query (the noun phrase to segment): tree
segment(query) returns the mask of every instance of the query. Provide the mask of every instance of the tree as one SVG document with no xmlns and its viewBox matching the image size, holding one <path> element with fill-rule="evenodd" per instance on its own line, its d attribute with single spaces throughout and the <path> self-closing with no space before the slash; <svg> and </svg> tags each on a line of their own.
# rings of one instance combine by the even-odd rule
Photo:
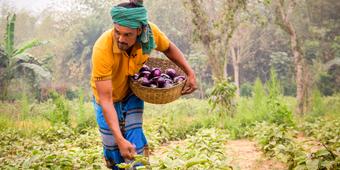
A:
<svg viewBox="0 0 340 170">
<path fill-rule="evenodd" d="M 278 0 L 274 2 L 276 21 L 277 25 L 290 36 L 290 44 L 293 55 L 295 68 L 296 74 L 295 72 L 296 84 L 296 92 L 297 102 L 296 113 L 303 115 L 307 110 L 308 103 L 308 92 L 309 88 L 308 81 L 310 75 L 308 75 L 307 67 L 305 59 L 304 54 L 301 47 L 301 42 L 298 38 L 297 32 L 290 18 L 297 3 L 293 0 Z"/>
<path fill-rule="evenodd" d="M 37 40 L 32 40 L 17 48 L 14 45 L 14 38 L 16 15 L 14 14 L 8 14 L 7 19 L 6 29 L 5 33 L 4 40 L 0 47 L 0 82 L 1 100 L 5 100 L 7 97 L 8 87 L 10 84 L 10 82 L 15 76 L 18 72 L 25 73 L 29 72 L 33 73 L 32 82 L 36 82 L 38 80 L 43 80 L 50 79 L 51 77 L 50 73 L 43 68 L 41 63 L 31 55 L 23 54 L 28 50 L 34 47 L 44 44 L 45 43 Z"/>
<path fill-rule="evenodd" d="M 212 70 L 212 73 L 215 79 L 218 80 L 227 79 L 227 71 L 226 73 L 227 59 L 229 42 L 234 31 L 237 27 L 237 14 L 243 9 L 245 9 L 246 4 L 246 0 L 231 0 L 217 1 L 209 0 L 206 4 L 201 0 L 189 0 L 185 2 L 193 14 L 192 21 L 196 30 L 195 32 L 199 41 L 204 44 L 204 48 L 206 52 L 209 57 L 209 64 Z M 218 10 L 217 7 L 222 7 Z"/>
<path fill-rule="evenodd" d="M 270 56 L 271 62 L 270 60 L 270 65 L 277 73 L 281 73 L 277 75 L 277 76 L 280 81 L 284 91 L 284 95 L 294 96 L 296 95 L 296 91 L 294 75 L 294 66 L 292 57 L 290 56 L 285 52 L 273 52 Z"/>
<path fill-rule="evenodd" d="M 186 24 L 191 22 L 190 11 L 186 10 L 184 5 L 177 5 L 182 3 L 183 0 L 172 0 L 170 4 L 169 2 L 164 0 L 158 1 L 145 1 L 144 4 L 148 10 L 149 20 L 157 25 L 168 37 L 171 41 L 175 43 L 178 48 L 185 54 L 187 55 L 193 50 L 192 35 L 191 33 L 193 28 L 192 24 Z"/>
<path fill-rule="evenodd" d="M 314 86 L 318 86 L 320 91 L 325 95 L 331 95 L 339 91 L 338 81 L 340 76 L 339 72 L 340 44 L 340 16 L 338 12 L 336 12 L 340 10 L 340 1 L 334 0 L 305 0 L 305 3 L 300 5 L 304 10 L 303 12 L 307 15 L 306 19 L 308 22 L 301 32 L 304 33 L 305 40 L 303 46 L 303 48 L 307 62 L 312 66 L 311 73 Z"/>
<path fill-rule="evenodd" d="M 196 49 L 191 52 L 197 51 L 195 52 L 197 53 L 192 53 L 187 56 L 188 60 L 189 63 L 193 70 L 195 71 L 198 85 L 198 89 L 196 92 L 201 99 L 205 98 L 208 94 L 206 93 L 210 90 L 206 90 L 213 84 L 211 77 L 211 74 L 207 64 L 206 64 L 208 61 L 208 56 L 201 52 L 196 52 L 200 50 L 197 50 Z"/>
<path fill-rule="evenodd" d="M 101 34 L 112 26 L 112 21 L 109 14 L 109 11 L 112 4 L 112 1 L 99 0 L 75 0 L 70 5 L 68 10 L 58 11 L 58 8 L 51 8 L 45 11 L 46 15 L 52 15 L 52 17 L 55 21 L 54 31 L 57 35 L 53 41 L 58 48 L 51 49 L 58 60 L 55 60 L 55 70 L 57 70 L 53 75 L 57 83 L 58 82 L 68 82 L 80 85 L 88 85 L 88 80 L 91 70 L 91 60 L 92 48 L 95 42 Z M 59 3 L 55 2 L 57 7 Z"/>
<path fill-rule="evenodd" d="M 255 54 L 255 51 L 251 48 L 257 40 L 252 40 L 251 33 L 253 32 L 254 28 L 253 28 L 249 25 L 245 23 L 246 24 L 240 24 L 238 28 L 235 31 L 232 37 L 230 44 L 230 54 L 232 62 L 233 67 L 234 79 L 235 84 L 237 88 L 236 93 L 239 97 L 240 93 L 240 63 L 247 58 L 249 58 Z"/>
</svg>

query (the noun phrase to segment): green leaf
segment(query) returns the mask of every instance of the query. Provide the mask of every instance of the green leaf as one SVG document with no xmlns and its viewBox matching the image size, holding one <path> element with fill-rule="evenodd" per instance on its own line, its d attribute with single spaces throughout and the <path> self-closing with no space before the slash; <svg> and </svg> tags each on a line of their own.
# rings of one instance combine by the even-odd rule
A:
<svg viewBox="0 0 340 170">
<path fill-rule="evenodd" d="M 308 170 L 318 170 L 319 164 L 319 160 L 317 159 L 313 160 L 308 160 L 306 161 L 306 165 Z"/>
<path fill-rule="evenodd" d="M 335 162 L 333 161 L 323 161 L 321 164 L 321 166 L 327 168 L 327 169 L 331 169 L 334 163 L 335 165 Z"/>
<path fill-rule="evenodd" d="M 37 59 L 31 55 L 27 54 L 23 54 L 25 55 L 18 55 L 13 57 L 11 62 L 12 64 L 13 65 L 23 63 L 28 63 L 40 65 L 39 61 L 37 60 L 39 59 Z"/>
<path fill-rule="evenodd" d="M 36 155 L 40 153 L 40 151 L 38 150 L 33 150 L 32 153 L 32 155 Z"/>
<path fill-rule="evenodd" d="M 13 56 L 15 56 L 21 54 L 27 50 L 38 46 L 43 45 L 48 43 L 48 41 L 41 41 L 37 40 L 33 40 L 31 41 L 30 41 L 26 43 L 20 47 L 16 50 L 14 50 L 14 52 Z"/>
<path fill-rule="evenodd" d="M 325 156 L 330 154 L 330 152 L 325 149 L 320 149 L 322 150 L 318 150 L 315 154 L 316 157 Z"/>
<path fill-rule="evenodd" d="M 8 58 L 11 58 L 13 56 L 14 46 L 14 36 L 15 24 L 16 16 L 17 15 L 13 14 L 14 15 L 8 14 L 7 18 L 7 22 L 5 36 L 5 45 L 4 43 L 5 49 L 5 53 L 7 54 Z"/>
<path fill-rule="evenodd" d="M 294 170 L 306 170 L 307 169 L 305 165 L 299 165 L 295 167 Z"/>
<path fill-rule="evenodd" d="M 51 78 L 52 77 L 50 72 L 45 70 L 44 68 L 36 64 L 26 63 L 22 63 L 20 64 L 15 68 L 20 68 L 20 67 L 24 69 L 25 70 L 31 71 L 34 75 L 34 79 L 37 81 L 46 80 L 50 80 Z"/>
<path fill-rule="evenodd" d="M 138 166 L 137 165 L 136 170 L 145 170 L 148 169 L 144 166 Z"/>
<path fill-rule="evenodd" d="M 185 166 L 187 168 L 189 168 L 195 165 L 199 164 L 203 164 L 207 162 L 209 162 L 209 160 L 208 159 L 204 159 L 202 160 L 195 160 L 187 162 Z"/>
</svg>

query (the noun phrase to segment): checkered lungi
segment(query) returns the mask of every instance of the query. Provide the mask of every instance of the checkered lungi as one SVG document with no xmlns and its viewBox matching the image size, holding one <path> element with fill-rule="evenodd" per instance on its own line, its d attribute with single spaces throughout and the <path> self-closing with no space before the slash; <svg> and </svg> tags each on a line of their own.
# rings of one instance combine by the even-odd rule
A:
<svg viewBox="0 0 340 170">
<path fill-rule="evenodd" d="M 121 102 L 114 103 L 114 106 L 118 115 L 119 122 L 121 131 L 125 139 L 132 143 L 131 144 L 135 145 L 137 154 L 143 154 L 144 150 L 147 146 L 147 141 L 142 128 L 142 123 L 143 119 L 142 118 L 144 106 L 144 102 L 132 93 L 128 94 Z M 119 151 L 118 146 L 115 142 L 114 136 L 112 134 L 104 118 L 101 106 L 93 100 L 93 102 L 96 114 L 96 118 L 99 128 L 100 133 L 102 138 L 103 150 L 104 158 L 106 159 L 107 165 L 111 164 L 113 170 L 118 170 L 118 167 L 114 165 L 125 162 Z"/>
</svg>

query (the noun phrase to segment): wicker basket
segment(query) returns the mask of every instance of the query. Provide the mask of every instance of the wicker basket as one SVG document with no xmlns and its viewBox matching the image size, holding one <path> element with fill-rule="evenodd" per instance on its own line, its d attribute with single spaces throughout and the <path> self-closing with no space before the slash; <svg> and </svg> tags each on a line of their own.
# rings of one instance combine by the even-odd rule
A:
<svg viewBox="0 0 340 170">
<path fill-rule="evenodd" d="M 184 81 L 169 88 L 156 88 L 146 87 L 141 85 L 136 81 L 134 81 L 131 77 L 129 80 L 129 85 L 134 94 L 146 102 L 156 104 L 164 104 L 169 103 L 177 99 L 181 96 L 181 92 L 185 84 L 185 81 Z M 155 67 L 159 68 L 164 72 L 167 68 L 171 68 L 175 69 L 178 75 L 182 75 L 186 77 L 186 74 L 179 67 L 169 60 L 167 59 L 153 58 L 149 58 L 145 65 L 147 65 L 151 68 L 155 68 Z"/>
</svg>

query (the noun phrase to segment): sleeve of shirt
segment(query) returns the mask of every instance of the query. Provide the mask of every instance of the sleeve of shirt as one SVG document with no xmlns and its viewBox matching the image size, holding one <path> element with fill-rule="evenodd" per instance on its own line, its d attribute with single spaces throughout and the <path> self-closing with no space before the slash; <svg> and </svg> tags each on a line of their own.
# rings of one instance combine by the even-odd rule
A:
<svg viewBox="0 0 340 170">
<path fill-rule="evenodd" d="M 92 78 L 96 81 L 104 80 L 108 80 L 112 79 L 112 73 L 113 59 L 112 55 L 109 54 L 107 50 L 95 47 L 93 48 L 92 61 Z"/>
<path fill-rule="evenodd" d="M 154 24 L 153 23 L 149 23 L 152 30 L 155 42 L 157 47 L 156 48 L 157 51 L 161 51 L 162 52 L 166 51 L 169 47 L 170 45 L 170 41 L 166 35 Z"/>
</svg>

